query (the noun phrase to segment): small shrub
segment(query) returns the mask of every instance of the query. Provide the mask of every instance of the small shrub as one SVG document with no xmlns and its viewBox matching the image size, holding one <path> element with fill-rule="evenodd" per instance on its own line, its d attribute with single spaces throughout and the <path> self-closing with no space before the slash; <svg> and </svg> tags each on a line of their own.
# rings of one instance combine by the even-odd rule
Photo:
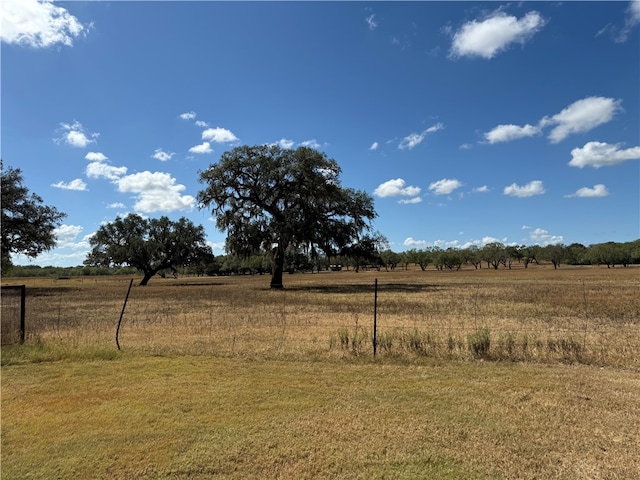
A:
<svg viewBox="0 0 640 480">
<path fill-rule="evenodd" d="M 489 353 L 491 343 L 490 334 L 490 330 L 485 327 L 479 329 L 472 333 L 468 335 L 467 339 L 468 341 L 468 347 L 474 357 L 479 358 L 487 358 Z"/>
</svg>

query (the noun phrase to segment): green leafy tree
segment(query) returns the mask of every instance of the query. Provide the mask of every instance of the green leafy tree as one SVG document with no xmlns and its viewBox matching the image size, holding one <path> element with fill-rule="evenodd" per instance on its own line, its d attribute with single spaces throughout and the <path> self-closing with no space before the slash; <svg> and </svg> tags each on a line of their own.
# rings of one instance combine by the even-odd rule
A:
<svg viewBox="0 0 640 480">
<path fill-rule="evenodd" d="M 158 219 L 145 219 L 135 214 L 130 214 L 124 218 L 117 217 L 115 221 L 101 226 L 90 240 L 91 249 L 84 263 L 88 266 L 101 266 L 105 267 L 126 265 L 134 267 L 143 272 L 143 278 L 139 285 L 147 285 L 148 281 L 157 273 L 167 269 L 176 272 L 179 267 L 198 264 L 204 259 L 211 259 L 211 249 L 206 244 L 203 226 L 196 226 L 190 221 L 182 216 L 176 223 L 164 216 Z"/>
<path fill-rule="evenodd" d="M 41 197 L 34 193 L 30 194 L 28 189 L 24 186 L 21 170 L 9 167 L 5 169 L 0 161 L 1 177 L 1 263 L 3 272 L 12 266 L 11 257 L 15 254 L 21 254 L 34 258 L 40 254 L 53 248 L 56 244 L 55 230 L 66 215 L 53 207 L 44 205 Z"/>
<path fill-rule="evenodd" d="M 282 278 L 287 247 L 305 248 L 311 252 L 317 248 L 330 257 L 334 256 L 344 248 L 360 240 L 363 232 L 369 230 L 371 220 L 376 216 L 372 197 L 364 192 L 341 187 L 339 179 L 341 170 L 336 161 L 311 148 L 301 147 L 295 150 L 264 145 L 260 146 L 240 146 L 223 154 L 219 162 L 200 172 L 199 181 L 207 186 L 197 194 L 201 208 L 211 208 L 219 229 L 227 232 L 226 250 L 233 254 L 250 255 L 261 250 L 271 252 L 273 264 L 271 282 L 271 288 L 283 288 Z"/>
<path fill-rule="evenodd" d="M 504 244 L 497 242 L 492 242 L 485 245 L 482 249 L 482 254 L 483 260 L 487 262 L 487 267 L 491 266 L 492 267 L 497 270 L 500 264 L 506 265 L 506 250 Z"/>
</svg>

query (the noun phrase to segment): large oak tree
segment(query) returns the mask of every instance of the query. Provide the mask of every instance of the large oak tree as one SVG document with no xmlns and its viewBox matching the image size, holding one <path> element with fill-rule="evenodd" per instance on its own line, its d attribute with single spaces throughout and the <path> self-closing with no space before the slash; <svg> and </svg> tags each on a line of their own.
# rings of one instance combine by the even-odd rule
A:
<svg viewBox="0 0 640 480">
<path fill-rule="evenodd" d="M 56 244 L 55 230 L 66 215 L 53 207 L 44 205 L 41 197 L 34 193 L 30 193 L 24 185 L 21 170 L 9 167 L 5 169 L 0 161 L 1 175 L 1 262 L 3 271 L 11 265 L 11 255 L 16 254 L 23 254 L 34 259 L 40 254 L 53 248 Z"/>
<path fill-rule="evenodd" d="M 319 249 L 329 256 L 334 255 L 352 243 L 357 243 L 363 232 L 370 230 L 370 223 L 376 216 L 372 197 L 364 192 L 342 187 L 339 178 L 341 170 L 336 161 L 312 148 L 285 149 L 275 146 L 239 146 L 223 154 L 219 162 L 200 172 L 200 182 L 207 186 L 197 194 L 200 208 L 211 208 L 220 230 L 227 232 L 226 248 L 231 254 L 249 255 L 261 249 L 272 253 L 273 262 L 271 288 L 283 288 L 282 280 L 286 250 L 290 246 Z"/>
<path fill-rule="evenodd" d="M 211 248 L 206 245 L 203 226 L 196 226 L 189 220 L 183 217 L 176 222 L 170 220 L 165 216 L 155 219 L 145 219 L 135 214 L 130 214 L 123 218 L 117 217 L 115 221 L 101 226 L 90 239 L 91 250 L 84 263 L 89 266 L 103 266 L 108 267 L 126 265 L 134 267 L 143 272 L 143 278 L 139 285 L 146 285 L 153 276 L 163 270 L 175 270 L 179 267 L 196 264 L 204 258 L 212 257 Z"/>
</svg>

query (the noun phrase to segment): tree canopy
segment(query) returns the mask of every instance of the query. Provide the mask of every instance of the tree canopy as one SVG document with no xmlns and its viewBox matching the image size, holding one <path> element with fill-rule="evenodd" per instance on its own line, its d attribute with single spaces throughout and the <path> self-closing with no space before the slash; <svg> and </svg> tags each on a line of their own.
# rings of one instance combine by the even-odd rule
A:
<svg viewBox="0 0 640 480">
<path fill-rule="evenodd" d="M 195 264 L 203 260 L 207 261 L 213 257 L 210 247 L 206 245 L 203 226 L 196 226 L 189 220 L 183 217 L 175 223 L 164 216 L 158 219 L 145 219 L 135 214 L 130 214 L 123 219 L 118 216 L 115 221 L 101 226 L 89 241 L 92 249 L 88 254 L 84 265 L 106 267 L 128 265 L 142 271 L 144 275 L 140 285 L 146 285 L 154 275 L 164 270 L 171 270 L 175 272 L 178 267 Z"/>
<path fill-rule="evenodd" d="M 197 194 L 200 208 L 211 208 L 219 229 L 227 232 L 226 249 L 231 253 L 247 255 L 263 250 L 272 252 L 273 260 L 271 288 L 283 288 L 282 277 L 286 250 L 289 245 L 308 248 L 312 253 L 319 249 L 329 256 L 358 241 L 363 232 L 370 230 L 370 223 L 376 216 L 372 197 L 364 192 L 342 187 L 339 178 L 341 170 L 336 161 L 312 148 L 285 149 L 275 146 L 239 146 L 223 154 L 219 162 L 200 172 L 200 182 L 207 186 Z"/>
<path fill-rule="evenodd" d="M 55 230 L 66 215 L 53 207 L 44 205 L 41 197 L 34 193 L 30 194 L 28 189 L 23 184 L 22 170 L 9 167 L 6 170 L 0 162 L 1 175 L 1 259 L 3 271 L 12 265 L 11 256 L 15 254 L 22 254 L 33 258 L 44 252 L 53 248 L 56 244 Z"/>
</svg>

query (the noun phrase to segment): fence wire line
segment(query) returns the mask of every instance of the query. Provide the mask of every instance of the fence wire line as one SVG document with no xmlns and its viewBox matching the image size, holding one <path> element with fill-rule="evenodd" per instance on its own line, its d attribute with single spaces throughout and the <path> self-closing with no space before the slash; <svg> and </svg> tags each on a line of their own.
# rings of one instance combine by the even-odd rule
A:
<svg viewBox="0 0 640 480">
<path fill-rule="evenodd" d="M 359 297 L 352 305 L 306 305 L 300 303 L 301 290 L 283 291 L 280 298 L 272 295 L 269 302 L 265 304 L 263 295 L 252 292 L 230 300 L 217 295 L 214 285 L 209 291 L 201 286 L 193 286 L 202 289 L 203 294 L 196 298 L 198 305 L 183 302 L 176 298 L 152 298 L 153 290 L 134 289 L 124 317 L 122 337 L 126 346 L 127 338 L 145 333 L 158 336 L 163 328 L 171 327 L 167 342 L 184 338 L 204 340 L 214 337 L 218 341 L 254 336 L 256 340 L 287 342 L 312 346 L 336 338 L 345 333 L 369 337 L 373 336 L 373 289 L 370 302 Z M 478 286 L 465 296 L 420 291 L 411 298 L 412 310 L 407 309 L 396 295 L 385 291 L 385 285 L 381 283 L 378 299 L 377 333 L 381 335 L 396 335 L 398 341 L 415 334 L 429 336 L 429 344 L 442 348 L 448 347 L 452 336 L 462 340 L 479 329 L 489 328 L 494 346 L 510 335 L 522 342 L 527 336 L 533 341 L 554 341 L 561 337 L 569 338 L 589 349 L 625 349 L 625 356 L 640 353 L 640 317 L 638 303 L 633 304 L 631 310 L 605 315 L 587 301 L 581 303 L 581 309 L 568 315 L 554 314 L 535 308 L 528 314 L 515 319 L 496 309 L 483 289 L 496 286 Z M 111 341 L 113 335 L 122 299 L 85 298 L 85 285 L 73 290 L 27 290 L 28 311 L 27 337 L 46 337 L 60 340 L 72 338 L 76 343 L 85 343 Z M 602 289 L 608 285 L 589 284 L 589 290 Z M 65 305 L 76 302 L 76 308 L 71 312 Z M 77 292 L 79 299 L 72 302 L 67 299 Z M 5 302 L 3 298 L 3 318 Z"/>
</svg>

